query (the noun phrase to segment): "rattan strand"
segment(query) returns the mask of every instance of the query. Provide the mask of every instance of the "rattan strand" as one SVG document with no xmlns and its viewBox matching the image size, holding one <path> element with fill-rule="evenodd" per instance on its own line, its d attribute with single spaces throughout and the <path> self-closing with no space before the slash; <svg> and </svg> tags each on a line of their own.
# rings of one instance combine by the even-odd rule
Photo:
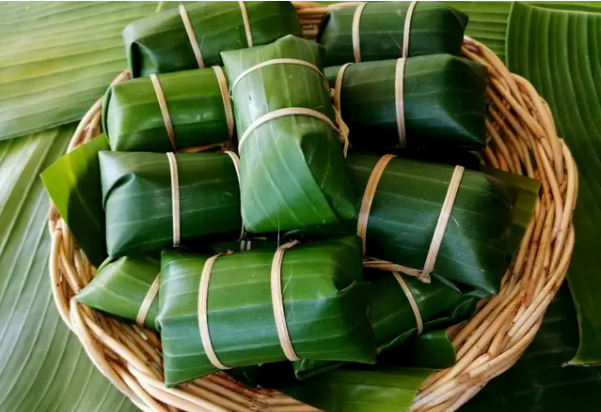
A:
<svg viewBox="0 0 601 412">
<path fill-rule="evenodd" d="M 487 128 L 489 147 L 479 155 L 483 162 L 500 169 L 521 174 L 541 180 L 542 188 L 534 219 L 526 233 L 515 261 L 507 271 L 499 295 L 482 302 L 475 317 L 454 330 L 452 341 L 457 349 L 458 359 L 456 364 L 431 376 L 420 389 L 410 410 L 417 412 L 454 411 L 471 398 L 491 379 L 505 371 L 515 363 L 533 339 L 541 324 L 545 311 L 564 279 L 570 261 L 575 239 L 572 221 L 578 187 L 576 166 L 568 148 L 557 135 L 549 107 L 526 80 L 509 72 L 498 58 L 487 48 L 474 40 L 465 38 L 463 56 L 487 66 L 489 77 L 487 95 L 489 102 Z M 161 373 L 161 348 L 159 338 L 151 331 L 121 323 L 76 302 L 72 297 L 94 277 L 95 270 L 84 256 L 55 208 L 51 206 L 48 225 L 52 238 L 50 265 L 52 293 L 62 319 L 79 338 L 87 353 L 100 371 L 143 411 L 284 412 L 309 412 L 315 409 L 275 391 L 249 389 L 219 373 L 173 388 L 166 388 Z M 68 147 L 68 152 L 100 134 L 101 101 L 99 100 L 82 119 Z M 315 37 L 319 21 L 328 8 L 316 3 L 296 2 L 306 37 Z M 114 82 L 128 80 L 127 73 L 123 73 Z"/>
</svg>

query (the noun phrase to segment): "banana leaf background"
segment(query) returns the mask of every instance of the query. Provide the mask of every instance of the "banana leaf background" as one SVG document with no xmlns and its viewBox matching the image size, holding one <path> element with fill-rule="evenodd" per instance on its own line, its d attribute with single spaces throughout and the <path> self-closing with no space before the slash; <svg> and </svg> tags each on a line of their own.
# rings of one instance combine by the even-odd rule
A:
<svg viewBox="0 0 601 412">
<path fill-rule="evenodd" d="M 1 2 L 0 9 L 0 161 L 0 353 L 0 410 L 19 412 L 132 412 L 137 410 L 92 366 L 81 346 L 60 319 L 52 301 L 47 269 L 50 241 L 46 226 L 48 199 L 38 175 L 64 153 L 76 122 L 103 93 L 111 80 L 127 66 L 120 31 L 133 20 L 155 13 L 156 2 L 100 2 L 16 3 Z M 451 2 L 471 18 L 466 33 L 488 45 L 505 60 L 511 70 L 528 78 L 551 106 L 559 130 L 575 155 L 581 173 L 580 194 L 576 216 L 577 242 L 567 286 L 562 288 L 547 313 L 542 329 L 517 365 L 485 387 L 462 411 L 562 411 L 597 412 L 601 401 L 601 380 L 598 369 L 562 365 L 578 354 L 573 363 L 597 364 L 601 358 L 601 277 L 596 273 L 601 264 L 598 246 L 601 242 L 601 209 L 598 205 L 601 143 L 598 121 L 601 108 L 601 64 L 597 33 L 601 26 L 601 5 L 594 2 L 525 2 Z M 363 411 L 377 411 L 377 401 L 362 403 Z"/>
</svg>

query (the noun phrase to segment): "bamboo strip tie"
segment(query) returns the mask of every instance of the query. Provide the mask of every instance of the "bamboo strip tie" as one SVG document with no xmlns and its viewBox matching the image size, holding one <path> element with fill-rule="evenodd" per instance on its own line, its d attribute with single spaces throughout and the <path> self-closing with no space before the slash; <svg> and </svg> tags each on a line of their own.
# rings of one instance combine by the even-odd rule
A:
<svg viewBox="0 0 601 412">
<path fill-rule="evenodd" d="M 283 299 L 283 295 L 281 283 L 281 270 L 285 251 L 290 248 L 296 245 L 299 241 L 291 241 L 278 247 L 274 255 L 271 270 L 271 288 L 273 309 L 278 336 L 281 346 L 287 359 L 291 361 L 296 361 L 300 360 L 293 348 L 286 322 Z"/>
<path fill-rule="evenodd" d="M 208 297 L 210 278 L 215 260 L 222 254 L 217 254 L 207 259 L 204 264 L 201 274 L 198 295 L 198 324 L 203 348 L 207 357 L 213 366 L 220 370 L 226 370 L 231 368 L 222 363 L 217 356 L 213 347 L 210 335 L 208 323 Z"/>
<path fill-rule="evenodd" d="M 406 58 L 401 58 L 397 59 L 395 73 L 395 107 L 397 128 L 399 139 L 399 146 L 402 148 L 407 148 L 407 143 L 404 110 L 404 74 L 406 62 Z"/>
<path fill-rule="evenodd" d="M 169 113 L 167 104 L 160 82 L 158 78 L 155 74 L 151 74 L 150 79 L 154 89 L 165 126 L 167 134 L 169 138 L 174 152 L 177 152 L 175 137 L 173 126 Z"/>
<path fill-rule="evenodd" d="M 434 269 L 435 263 L 443 238 L 465 168 L 461 166 L 455 166 L 437 222 L 426 258 L 423 269 L 418 269 L 406 268 L 400 265 L 394 265 L 397 271 L 404 273 L 411 276 L 417 276 L 419 280 L 426 283 L 430 283 L 430 274 Z M 363 253 L 366 254 L 366 233 L 369 219 L 369 215 L 378 184 L 386 166 L 396 156 L 388 154 L 381 157 L 374 168 L 371 173 L 362 199 L 357 226 L 357 236 L 361 237 L 362 243 Z"/>
<path fill-rule="evenodd" d="M 158 294 L 160 285 L 160 273 L 155 278 L 150 287 L 139 309 L 136 319 L 136 324 L 141 327 L 145 326 L 146 319 L 151 306 Z"/>
<path fill-rule="evenodd" d="M 240 160 L 237 154 L 231 151 L 225 151 L 226 154 L 229 155 L 234 165 L 234 166 L 238 180 L 239 186 L 239 188 L 241 184 L 240 175 Z M 240 236 L 238 240 L 242 240 L 244 238 L 245 234 L 245 229 L 243 221 L 242 223 Z"/>
<path fill-rule="evenodd" d="M 204 68 L 205 65 L 200 49 L 192 24 L 186 9 L 185 9 L 184 5 L 180 5 L 179 8 L 180 15 L 195 57 L 197 63 L 199 68 Z"/>
<path fill-rule="evenodd" d="M 227 79 L 224 73 L 222 68 L 219 66 L 212 66 L 215 73 L 219 86 L 224 106 L 224 109 L 226 117 L 228 132 L 228 139 L 232 141 L 234 133 L 234 119 L 231 101 L 228 90 Z"/>
<path fill-rule="evenodd" d="M 353 16 L 352 29 L 352 44 L 355 63 L 361 63 L 360 31 L 360 23 L 362 14 L 368 2 L 362 2 L 356 8 Z M 402 51 L 401 56 L 403 58 L 407 58 L 409 49 L 409 41 L 412 17 L 418 1 L 412 1 L 409 6 L 405 17 L 403 35 Z"/>
<path fill-rule="evenodd" d="M 174 154 L 170 152 L 166 153 L 168 158 L 170 171 L 172 195 L 172 204 L 173 226 L 173 247 L 179 247 L 180 243 L 180 210 L 179 187 L 179 180 L 177 164 L 176 159 Z"/>
<path fill-rule="evenodd" d="M 254 46 L 253 41 L 247 10 L 244 1 L 238 1 L 239 6 L 241 10 L 242 17 L 247 41 L 247 45 L 249 48 Z"/>
<path fill-rule="evenodd" d="M 399 272 L 391 272 L 401 287 L 406 296 L 414 315 L 416 322 L 417 332 L 418 336 L 422 334 L 424 326 L 423 321 L 419 307 L 411 291 Z"/>
</svg>

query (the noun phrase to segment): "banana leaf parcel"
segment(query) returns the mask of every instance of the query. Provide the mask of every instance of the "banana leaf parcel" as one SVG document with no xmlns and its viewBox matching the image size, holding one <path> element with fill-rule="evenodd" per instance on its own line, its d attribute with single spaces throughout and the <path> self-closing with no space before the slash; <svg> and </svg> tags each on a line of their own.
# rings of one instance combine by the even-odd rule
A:
<svg viewBox="0 0 601 412">
<path fill-rule="evenodd" d="M 160 260 L 152 255 L 141 255 L 133 257 L 123 257 L 115 261 L 108 259 L 101 265 L 92 281 L 83 289 L 79 292 L 75 299 L 81 303 L 115 316 L 135 322 L 152 330 L 156 330 L 156 319 L 159 307 L 158 289 L 159 281 Z"/>
<path fill-rule="evenodd" d="M 391 269 L 419 277 L 425 281 L 431 276 L 467 294 L 483 297 L 498 293 L 501 280 L 512 258 L 509 254 L 512 225 L 513 201 L 502 182 L 487 174 L 468 170 L 458 173 L 458 168 L 403 159 L 388 155 L 382 157 L 356 154 L 348 157 L 348 162 L 358 189 L 361 194 L 358 231 L 364 239 L 364 252 L 370 257 L 398 265 Z M 448 212 L 446 223 L 441 223 L 444 209 Z M 452 185 L 457 188 L 455 197 L 450 196 Z M 433 247 L 439 242 L 438 251 Z M 375 262 L 376 267 L 383 262 Z"/>
<path fill-rule="evenodd" d="M 431 54 L 446 54 L 459 55 L 468 18 L 465 14 L 444 3 L 430 2 L 370 2 L 331 11 L 325 17 L 316 40 L 328 51 L 323 65 L 330 66 L 354 62 L 383 60 Z"/>
<path fill-rule="evenodd" d="M 303 36 L 296 11 L 291 2 L 285 1 L 213 2 L 203 1 L 163 11 L 136 21 L 126 27 L 123 33 L 131 74 L 135 78 L 152 74 L 172 72 L 212 66 L 221 64 L 219 53 L 226 50 L 232 50 L 267 44 L 289 34 Z"/>
<path fill-rule="evenodd" d="M 361 247 L 359 239 L 353 236 L 291 247 L 282 255 L 284 249 L 281 245 L 278 251 L 255 250 L 227 255 L 208 256 L 185 254 L 174 251 L 163 251 L 161 263 L 161 285 L 159 322 L 162 334 L 165 376 L 166 385 L 171 386 L 227 368 L 276 362 L 288 359 L 306 359 L 349 361 L 364 363 L 374 363 L 376 353 L 373 333 L 368 318 L 367 304 L 369 283 L 362 281 Z M 281 296 L 275 299 L 272 295 L 281 292 Z"/>
<path fill-rule="evenodd" d="M 103 129 L 109 141 L 112 151 L 134 151 L 165 152 L 226 142 L 233 138 L 234 123 L 226 78 L 221 68 L 217 66 L 212 68 L 186 71 L 161 75 L 149 78 L 136 79 L 114 85 L 109 88 L 103 102 Z"/>
<path fill-rule="evenodd" d="M 375 335 L 378 353 L 388 350 L 401 344 L 411 337 L 420 334 L 434 326 L 440 326 L 439 318 L 448 318 L 454 310 L 466 303 L 473 303 L 473 298 L 464 296 L 453 289 L 435 280 L 427 284 L 409 276 L 403 276 L 399 273 L 383 272 L 372 285 L 369 294 L 369 317 Z M 298 379 L 305 379 L 340 366 L 341 362 L 327 362 L 311 360 L 302 360 L 294 363 L 295 373 Z"/>
<path fill-rule="evenodd" d="M 344 147 L 340 139 L 344 133 L 336 123 L 336 115 L 330 100 L 329 87 L 322 72 L 321 60 L 324 49 L 314 42 L 287 35 L 270 45 L 222 53 L 234 103 L 241 162 L 241 199 L 244 224 L 249 233 L 270 232 L 338 222 L 352 217 L 355 212 L 353 187 L 344 157 Z"/>
<path fill-rule="evenodd" d="M 447 54 L 440 54 L 403 59 L 369 62 L 329 68 L 325 72 L 332 88 L 339 88 L 334 93 L 334 102 L 351 132 L 350 139 L 353 147 L 368 149 L 399 146 L 406 148 L 448 148 L 470 150 L 482 150 L 485 146 L 486 72 L 484 66 L 474 62 Z"/>
<path fill-rule="evenodd" d="M 225 153 L 188 153 L 168 154 L 133 152 L 104 152 L 99 152 L 103 201 L 106 217 L 106 237 L 108 254 L 113 258 L 156 250 L 173 245 L 186 244 L 196 238 L 209 235 L 241 233 L 241 225 L 239 187 L 236 164 L 234 158 Z"/>
</svg>

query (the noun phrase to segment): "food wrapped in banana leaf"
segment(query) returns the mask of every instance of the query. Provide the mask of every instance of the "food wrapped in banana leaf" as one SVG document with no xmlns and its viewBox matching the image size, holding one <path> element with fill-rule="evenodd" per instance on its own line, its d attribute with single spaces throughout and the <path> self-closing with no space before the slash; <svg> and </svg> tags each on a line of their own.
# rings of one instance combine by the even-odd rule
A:
<svg viewBox="0 0 601 412">
<path fill-rule="evenodd" d="M 222 143 L 232 139 L 234 132 L 234 122 L 226 78 L 222 70 L 218 65 L 211 68 L 186 71 L 136 79 L 114 85 L 109 88 L 103 102 L 103 129 L 109 141 L 112 151 L 134 151 L 165 152 Z"/>
<path fill-rule="evenodd" d="M 157 257 L 150 255 L 141 255 L 133 257 L 125 257 L 115 260 L 108 259 L 99 267 L 95 276 L 89 284 L 76 295 L 75 299 L 80 303 L 118 317 L 129 320 L 152 330 L 156 330 L 156 319 L 159 307 L 159 279 L 160 261 Z"/>
<path fill-rule="evenodd" d="M 432 277 L 453 286 L 464 293 L 482 297 L 498 293 L 502 277 L 510 263 L 513 201 L 503 183 L 488 174 L 467 170 L 460 166 L 452 167 L 397 158 L 391 155 L 380 156 L 356 154 L 348 157 L 348 162 L 359 192 L 359 216 L 357 222 L 357 233 L 363 238 L 364 252 L 369 257 L 393 263 L 395 268 L 384 262 L 371 262 L 372 267 L 386 267 L 427 281 Z"/>
<path fill-rule="evenodd" d="M 113 258 L 156 250 L 173 245 L 185 244 L 198 237 L 220 234 L 232 234 L 233 238 L 239 236 L 241 225 L 237 156 L 231 152 L 221 153 L 166 153 L 110 152 L 104 151 L 99 153 L 103 203 L 106 214 L 106 238 L 108 254 Z"/>
<path fill-rule="evenodd" d="M 334 103 L 350 130 L 350 140 L 354 148 L 373 149 L 379 147 L 428 148 L 449 148 L 471 150 L 479 150 L 485 148 L 486 72 L 481 64 L 447 54 L 439 54 L 404 59 L 370 62 L 327 68 L 325 72 L 331 87 L 336 89 L 334 93 Z"/>
<path fill-rule="evenodd" d="M 361 244 L 358 238 L 353 236 L 295 246 L 293 242 L 282 245 L 275 251 L 255 250 L 227 255 L 208 256 L 185 254 L 174 251 L 163 251 L 161 263 L 161 286 L 159 322 L 162 334 L 165 376 L 166 385 L 171 386 L 228 368 L 290 360 L 306 359 L 348 361 L 370 363 L 375 361 L 376 348 L 367 310 L 369 284 L 362 280 Z"/>
<path fill-rule="evenodd" d="M 370 321 L 375 334 L 378 354 L 401 344 L 411 337 L 429 330 L 431 325 L 440 326 L 437 318 L 446 318 L 459 307 L 467 303 L 473 303 L 475 299 L 464 295 L 438 281 L 434 280 L 429 284 L 421 282 L 415 278 L 395 272 L 384 272 L 374 278 L 373 272 L 366 276 L 375 280 L 370 289 L 369 310 Z M 328 370 L 338 367 L 341 363 L 326 362 L 311 360 L 302 360 L 294 363 L 295 375 L 300 379 L 305 379 Z"/>
<path fill-rule="evenodd" d="M 135 78 L 151 74 L 172 72 L 213 66 L 221 63 L 219 55 L 221 51 L 238 49 L 267 44 L 289 34 L 302 35 L 300 24 L 294 6 L 289 1 L 279 1 L 217 2 L 204 1 L 183 5 L 163 11 L 136 21 L 126 27 L 123 33 L 131 74 Z"/>
<path fill-rule="evenodd" d="M 249 232 L 270 232 L 333 223 L 352 217 L 355 213 L 353 188 L 344 157 L 346 133 L 343 126 L 339 124 L 330 100 L 329 87 L 322 71 L 321 59 L 324 49 L 314 42 L 292 36 L 287 36 L 269 45 L 222 53 L 234 103 L 241 163 L 241 199 L 244 224 Z"/>
<path fill-rule="evenodd" d="M 444 3 L 432 2 L 370 2 L 360 3 L 353 7 L 340 8 L 327 13 L 318 34 L 317 41 L 324 46 L 327 52 L 324 62 L 326 66 L 339 65 L 351 62 L 372 61 L 441 53 L 459 55 L 468 18 L 465 14 Z"/>
</svg>

